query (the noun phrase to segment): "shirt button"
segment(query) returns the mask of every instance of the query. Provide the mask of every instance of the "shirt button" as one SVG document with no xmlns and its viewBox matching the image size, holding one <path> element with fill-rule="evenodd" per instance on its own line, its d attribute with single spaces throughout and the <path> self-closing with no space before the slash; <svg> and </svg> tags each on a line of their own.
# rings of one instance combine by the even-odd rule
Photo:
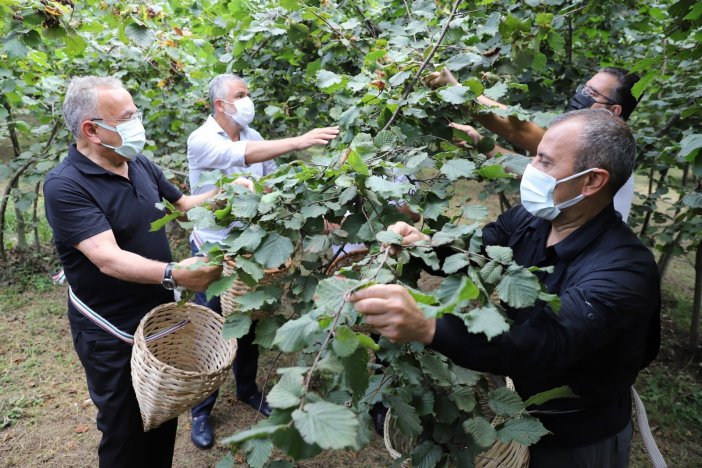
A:
<svg viewBox="0 0 702 468">
<path fill-rule="evenodd" d="M 587 318 L 590 320 L 595 320 L 595 315 L 591 313 L 589 313 L 588 315 L 587 313 Z"/>
</svg>

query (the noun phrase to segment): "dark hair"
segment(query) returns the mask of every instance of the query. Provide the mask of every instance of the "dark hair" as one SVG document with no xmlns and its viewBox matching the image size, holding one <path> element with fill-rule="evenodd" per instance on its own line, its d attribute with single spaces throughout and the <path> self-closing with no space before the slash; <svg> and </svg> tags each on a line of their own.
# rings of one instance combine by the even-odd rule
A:
<svg viewBox="0 0 702 468">
<path fill-rule="evenodd" d="M 636 74 L 630 73 L 625 69 L 613 67 L 600 68 L 599 72 L 611 74 L 617 78 L 619 85 L 615 88 L 614 93 L 613 100 L 622 107 L 621 118 L 627 120 L 630 115 L 636 107 L 638 103 L 637 99 L 632 95 L 631 90 L 635 84 L 639 81 L 640 77 Z"/>
<path fill-rule="evenodd" d="M 556 125 L 572 119 L 579 119 L 584 121 L 578 138 L 574 164 L 574 174 L 592 168 L 599 168 L 607 170 L 610 176 L 609 181 L 609 189 L 612 197 L 621 188 L 631 175 L 635 167 L 636 145 L 632 131 L 626 123 L 607 109 L 585 109 L 568 112 L 558 116 L 551 122 L 550 129 Z"/>
</svg>

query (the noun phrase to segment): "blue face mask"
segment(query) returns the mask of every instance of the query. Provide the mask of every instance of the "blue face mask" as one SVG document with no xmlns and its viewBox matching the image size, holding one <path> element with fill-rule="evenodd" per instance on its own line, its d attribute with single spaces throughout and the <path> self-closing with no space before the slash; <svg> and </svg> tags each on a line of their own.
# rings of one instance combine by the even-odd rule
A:
<svg viewBox="0 0 702 468">
<path fill-rule="evenodd" d="M 129 160 L 133 160 L 143 149 L 146 141 L 145 136 L 145 130 L 139 117 L 135 117 L 114 127 L 95 120 L 94 123 L 106 129 L 117 133 L 120 135 L 122 142 L 121 146 L 117 147 L 101 143 L 102 146 L 112 149 L 118 154 Z"/>
</svg>

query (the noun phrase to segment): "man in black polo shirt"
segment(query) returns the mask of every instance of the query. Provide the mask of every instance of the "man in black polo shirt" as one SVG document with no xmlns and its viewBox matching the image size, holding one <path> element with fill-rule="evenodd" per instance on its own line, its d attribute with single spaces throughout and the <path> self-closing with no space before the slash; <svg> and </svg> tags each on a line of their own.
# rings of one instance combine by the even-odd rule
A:
<svg viewBox="0 0 702 468">
<path fill-rule="evenodd" d="M 203 290 L 221 274 L 218 267 L 186 268 L 197 262 L 197 257 L 174 264 L 164 231 L 150 232 L 150 223 L 164 214 L 154 206 L 164 198 L 184 212 L 213 195 L 215 191 L 197 196 L 185 196 L 165 178 L 161 170 L 141 153 L 146 138 L 138 110 L 118 79 L 109 77 L 84 77 L 71 79 L 64 102 L 63 115 L 76 140 L 65 159 L 47 175 L 44 185 L 46 214 L 54 234 L 54 241 L 70 287 L 68 313 L 75 348 L 85 370 L 89 393 L 98 410 L 97 427 L 103 433 L 98 452 L 101 467 L 171 466 L 177 422 L 176 418 L 145 434 L 138 405 L 131 383 L 130 370 L 131 346 L 128 341 L 144 315 L 157 305 L 174 301 L 173 290 L 178 285 L 195 291 Z"/>
<path fill-rule="evenodd" d="M 377 285 L 358 291 L 350 297 L 358 311 L 366 314 L 366 322 L 393 341 L 418 341 L 428 345 L 464 367 L 511 377 L 522 399 L 567 384 L 580 398 L 553 400 L 533 410 L 551 433 L 530 449 L 530 467 L 580 466 L 597 468 L 627 466 L 632 433 L 630 388 L 640 369 L 648 365 L 658 352 L 660 341 L 660 290 L 658 272 L 653 256 L 615 213 L 611 198 L 632 172 L 635 155 L 635 141 L 627 125 L 608 111 L 589 109 L 571 112 L 556 118 L 540 143 L 535 157 L 525 172 L 521 184 L 522 205 L 509 210 L 483 228 L 483 244 L 512 247 L 515 261 L 524 266 L 553 266 L 553 273 L 539 273 L 549 292 L 560 295 L 561 311 L 556 315 L 545 302 L 522 310 L 506 310 L 513 322 L 509 331 L 489 341 L 482 335 L 468 333 L 462 321 L 454 316 L 426 320 L 411 295 L 400 285 Z M 389 229 L 403 236 L 403 245 L 428 238 L 412 226 L 400 222 Z"/>
</svg>

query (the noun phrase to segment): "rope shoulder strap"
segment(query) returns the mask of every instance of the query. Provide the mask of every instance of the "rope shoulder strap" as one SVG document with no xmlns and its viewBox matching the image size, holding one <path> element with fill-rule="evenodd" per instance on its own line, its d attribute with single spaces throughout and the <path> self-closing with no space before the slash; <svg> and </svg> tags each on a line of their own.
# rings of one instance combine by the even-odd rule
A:
<svg viewBox="0 0 702 468">
<path fill-rule="evenodd" d="M 645 447 L 654 467 L 657 468 L 667 468 L 668 466 L 663 457 L 657 445 L 650 428 L 644 404 L 632 385 L 631 390 L 635 408 L 637 422 L 643 441 Z"/>
<path fill-rule="evenodd" d="M 74 293 L 70 285 L 68 289 L 71 303 L 75 306 L 78 311 L 102 329 L 124 342 L 133 345 L 134 343 L 134 336 L 119 329 L 80 300 Z M 189 323 L 188 318 L 146 337 L 145 340 L 147 343 L 163 337 L 183 327 Z"/>
</svg>

